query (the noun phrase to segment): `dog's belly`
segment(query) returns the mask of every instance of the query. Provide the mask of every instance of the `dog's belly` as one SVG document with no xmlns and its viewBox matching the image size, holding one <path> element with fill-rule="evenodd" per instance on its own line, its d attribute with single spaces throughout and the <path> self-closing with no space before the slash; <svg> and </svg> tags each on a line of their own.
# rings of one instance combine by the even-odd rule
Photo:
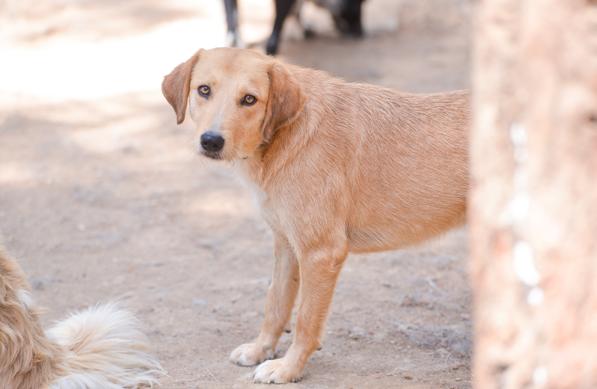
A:
<svg viewBox="0 0 597 389">
<path fill-rule="evenodd" d="M 410 245 L 418 243 L 427 239 L 435 234 L 431 231 L 421 226 L 413 226 L 409 231 L 398 227 L 382 229 L 380 228 L 348 228 L 349 251 L 356 253 L 383 251 L 401 248 Z"/>
<path fill-rule="evenodd" d="M 361 210 L 359 214 L 349 218 L 347 229 L 346 228 L 350 252 L 372 252 L 396 249 L 422 242 L 461 224 L 465 221 L 466 209 L 465 196 L 460 198 L 434 207 L 419 206 L 407 209 L 399 206 L 395 207 L 386 205 L 376 209 Z"/>
<path fill-rule="evenodd" d="M 376 229 L 358 228 L 349 228 L 348 231 L 349 251 L 356 253 L 382 251 L 394 249 L 408 244 L 408 240 L 401 239 L 394 234 L 388 231 L 380 231 Z"/>
</svg>

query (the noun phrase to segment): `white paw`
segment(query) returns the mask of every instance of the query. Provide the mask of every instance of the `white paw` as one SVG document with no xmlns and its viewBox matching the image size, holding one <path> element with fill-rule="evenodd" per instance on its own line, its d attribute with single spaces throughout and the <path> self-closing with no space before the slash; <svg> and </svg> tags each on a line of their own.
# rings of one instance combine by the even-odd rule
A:
<svg viewBox="0 0 597 389">
<path fill-rule="evenodd" d="M 243 344 L 235 349 L 230 355 L 230 361 L 238 365 L 243 366 L 253 366 L 258 364 L 268 359 L 272 359 L 274 356 L 273 350 L 269 349 L 265 349 L 255 343 L 246 343 L 248 344 Z"/>
<path fill-rule="evenodd" d="M 301 378 L 301 368 L 288 362 L 284 357 L 279 359 L 271 360 L 261 363 L 255 370 L 253 376 L 254 383 L 272 383 L 281 384 L 291 382 L 298 382 Z"/>
</svg>

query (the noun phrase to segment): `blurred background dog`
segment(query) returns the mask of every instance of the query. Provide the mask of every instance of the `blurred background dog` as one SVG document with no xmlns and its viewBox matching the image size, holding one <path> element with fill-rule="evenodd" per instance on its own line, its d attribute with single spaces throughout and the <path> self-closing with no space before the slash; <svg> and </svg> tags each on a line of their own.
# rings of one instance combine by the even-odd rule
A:
<svg viewBox="0 0 597 389">
<path fill-rule="evenodd" d="M 329 11 L 333 19 L 335 27 L 341 35 L 348 37 L 358 38 L 363 36 L 362 17 L 362 4 L 365 0 L 311 0 L 314 4 Z M 313 31 L 302 22 L 300 14 L 305 0 L 275 0 L 275 18 L 272 32 L 266 44 L 266 54 L 275 55 L 279 49 L 280 37 L 285 20 L 289 15 L 294 16 L 302 27 L 306 38 L 313 37 Z M 239 46 L 241 41 L 238 29 L 238 9 L 237 0 L 224 0 L 227 28 L 227 39 L 228 45 L 234 47 Z"/>
<path fill-rule="evenodd" d="M 115 304 L 99 305 L 71 315 L 68 319 L 59 322 L 45 333 L 41 326 L 38 312 L 35 308 L 26 278 L 19 265 L 0 250 L 0 387 L 4 389 L 38 389 L 43 388 L 58 389 L 91 388 L 113 389 L 126 388 L 149 388 L 158 386 L 158 379 L 164 372 L 159 362 L 147 353 L 148 347 L 145 335 L 139 330 L 137 321 L 132 314 Z"/>
</svg>

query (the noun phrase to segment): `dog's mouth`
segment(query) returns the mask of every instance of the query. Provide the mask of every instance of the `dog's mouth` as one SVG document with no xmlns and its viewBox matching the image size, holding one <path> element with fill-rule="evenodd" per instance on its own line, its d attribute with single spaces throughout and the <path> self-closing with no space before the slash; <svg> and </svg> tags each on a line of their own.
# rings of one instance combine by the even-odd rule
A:
<svg viewBox="0 0 597 389">
<path fill-rule="evenodd" d="M 211 159 L 217 160 L 221 160 L 222 159 L 221 152 L 217 152 L 211 151 L 201 150 L 200 154 Z"/>
</svg>

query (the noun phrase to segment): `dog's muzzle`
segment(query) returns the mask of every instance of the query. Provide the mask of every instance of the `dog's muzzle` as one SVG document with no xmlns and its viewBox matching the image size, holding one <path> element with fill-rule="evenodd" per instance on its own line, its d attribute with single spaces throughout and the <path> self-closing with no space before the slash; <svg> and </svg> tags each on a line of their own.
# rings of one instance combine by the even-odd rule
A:
<svg viewBox="0 0 597 389">
<path fill-rule="evenodd" d="M 207 131 L 201 135 L 200 140 L 200 150 L 202 154 L 207 156 L 211 158 L 218 159 L 220 158 L 219 153 L 223 148 L 225 143 L 225 139 L 218 133 L 213 131 Z"/>
</svg>

